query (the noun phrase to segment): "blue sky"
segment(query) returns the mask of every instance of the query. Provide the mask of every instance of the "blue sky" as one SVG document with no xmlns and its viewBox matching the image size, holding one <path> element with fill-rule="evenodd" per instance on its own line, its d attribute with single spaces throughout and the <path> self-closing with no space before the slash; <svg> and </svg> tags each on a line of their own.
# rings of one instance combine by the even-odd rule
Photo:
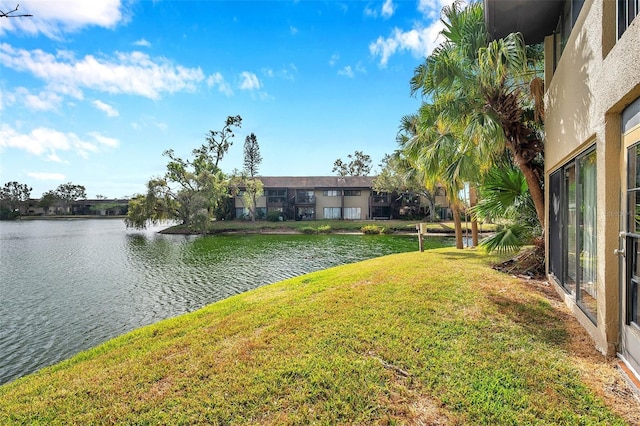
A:
<svg viewBox="0 0 640 426">
<path fill-rule="evenodd" d="M 148 179 L 164 174 L 167 158 L 161 154 L 169 148 L 184 158 L 204 142 L 207 131 L 220 129 L 228 115 L 242 115 L 243 124 L 221 166 L 226 173 L 242 167 L 244 137 L 253 132 L 257 136 L 263 160 L 258 172 L 264 176 L 300 176 L 331 175 L 334 160 L 360 150 L 371 156 L 375 167 L 384 155 L 396 149 L 395 138 L 401 116 L 417 111 L 420 100 L 410 96 L 409 82 L 414 70 L 438 43 L 440 9 L 451 0 L 312 1 L 70 0 L 22 0 L 18 12 L 32 14 L 33 18 L 0 18 L 0 185 L 13 180 L 32 186 L 32 198 L 67 182 L 85 186 L 89 199 L 101 194 L 111 198 L 143 193 Z M 16 1 L 0 0 L 0 11 L 15 9 Z"/>
</svg>

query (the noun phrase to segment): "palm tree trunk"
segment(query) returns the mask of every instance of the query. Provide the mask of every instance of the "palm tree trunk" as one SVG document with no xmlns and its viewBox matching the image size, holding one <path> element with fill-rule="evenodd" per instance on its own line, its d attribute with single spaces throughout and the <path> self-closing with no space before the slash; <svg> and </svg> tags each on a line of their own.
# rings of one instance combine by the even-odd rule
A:
<svg viewBox="0 0 640 426">
<path fill-rule="evenodd" d="M 538 174 L 530 162 L 526 162 L 520 155 L 514 154 L 515 159 L 524 176 L 528 186 L 530 194 L 536 210 L 536 213 L 542 229 L 545 230 L 545 219 L 544 194 Z"/>
<path fill-rule="evenodd" d="M 461 212 L 457 203 L 453 202 L 451 206 L 453 214 L 454 226 L 455 230 L 456 248 L 459 249 L 464 249 L 463 242 L 462 229 L 461 220 L 460 216 Z"/>
<path fill-rule="evenodd" d="M 478 226 L 477 218 L 473 214 L 471 218 L 472 234 L 472 247 L 477 247 L 479 243 Z M 469 197 L 470 207 L 476 206 L 477 202 L 477 191 L 475 186 L 470 186 L 469 191 Z"/>
</svg>

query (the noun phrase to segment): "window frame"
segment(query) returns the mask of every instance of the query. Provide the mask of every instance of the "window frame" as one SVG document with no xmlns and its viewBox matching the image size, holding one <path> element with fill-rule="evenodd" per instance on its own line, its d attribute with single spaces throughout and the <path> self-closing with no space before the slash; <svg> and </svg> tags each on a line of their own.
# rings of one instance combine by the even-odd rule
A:
<svg viewBox="0 0 640 426">
<path fill-rule="evenodd" d="M 593 228 L 594 236 L 595 266 L 593 286 L 594 295 L 584 289 L 590 284 L 583 283 L 585 263 L 582 254 L 584 248 L 585 224 L 584 204 L 583 194 L 587 190 L 583 188 L 581 163 L 588 157 L 596 154 L 596 144 L 593 144 L 549 175 L 550 193 L 550 209 L 554 209 L 558 208 L 558 220 L 552 221 L 552 214 L 550 210 L 548 227 L 549 237 L 549 273 L 564 291 L 573 297 L 577 305 L 593 324 L 597 326 L 597 260 L 597 228 Z M 592 310 L 585 301 L 584 293 L 595 299 L 595 306 Z M 597 155 L 595 169 L 596 177 L 594 181 L 596 195 L 597 193 Z M 570 199 L 571 186 L 575 192 L 575 199 Z M 597 225 L 597 210 L 591 225 Z M 573 225 L 576 235 L 570 235 L 570 229 Z M 570 252 L 573 248 L 574 258 L 572 263 L 570 256 Z M 555 233 L 561 240 L 552 239 Z M 558 200 L 553 199 L 555 194 L 559 195 Z M 576 203 L 572 210 L 571 202 Z M 574 216 L 570 216 L 573 210 Z M 557 256 L 561 256 L 559 261 Z"/>
<path fill-rule="evenodd" d="M 634 20 L 638 15 L 640 11 L 640 0 L 617 0 L 616 4 L 617 14 L 616 20 L 617 24 L 617 38 L 620 39 L 624 33 L 629 27 Z"/>
<path fill-rule="evenodd" d="M 337 220 L 342 218 L 342 214 L 341 209 L 340 207 L 324 207 L 323 210 L 323 219 L 332 220 Z M 328 210 L 333 212 L 329 215 L 327 215 Z M 337 214 L 336 216 L 336 212 L 337 210 Z"/>
<path fill-rule="evenodd" d="M 345 207 L 343 211 L 343 216 L 344 220 L 361 220 L 362 218 L 362 208 L 360 207 Z M 356 215 L 352 215 L 351 212 L 357 212 L 357 218 Z"/>
</svg>

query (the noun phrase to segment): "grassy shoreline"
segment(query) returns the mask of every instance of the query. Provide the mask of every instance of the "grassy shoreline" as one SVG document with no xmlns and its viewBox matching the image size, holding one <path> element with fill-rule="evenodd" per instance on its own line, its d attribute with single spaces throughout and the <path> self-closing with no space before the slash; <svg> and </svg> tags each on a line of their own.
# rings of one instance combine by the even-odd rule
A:
<svg viewBox="0 0 640 426">
<path fill-rule="evenodd" d="M 418 221 L 392 220 L 363 220 L 359 221 L 343 220 L 299 221 L 272 222 L 266 221 L 256 221 L 255 223 L 247 221 L 234 220 L 232 221 L 216 221 L 209 226 L 208 234 L 232 233 L 302 233 L 312 229 L 329 228 L 328 233 L 360 233 L 362 228 L 366 226 L 376 226 L 390 233 L 408 233 L 415 234 Z M 427 232 L 434 235 L 453 235 L 455 231 L 453 222 L 435 222 L 427 224 Z M 183 225 L 175 225 L 162 230 L 161 233 L 168 234 L 191 234 L 192 232 L 189 228 Z M 497 224 L 484 224 L 479 230 L 484 233 L 496 232 Z M 471 223 L 463 223 L 463 229 L 471 233 Z"/>
<path fill-rule="evenodd" d="M 496 259 L 472 250 L 443 249 L 393 255 L 320 271 L 240 294 L 186 315 L 141 328 L 49 368 L 0 387 L 0 424 L 525 424 L 632 424 L 640 404 L 629 405 L 630 413 L 615 413 L 605 390 L 625 386 L 617 381 L 595 384 L 586 379 L 587 373 L 611 369 L 611 364 L 593 352 L 575 351 L 575 320 L 531 285 L 491 269 L 487 264 Z"/>
<path fill-rule="evenodd" d="M 416 226 L 420 221 L 394 220 L 335 220 L 271 222 L 263 220 L 254 222 L 237 220 L 217 221 L 210 224 L 207 233 L 211 235 L 234 233 L 309 233 L 310 229 L 330 228 L 322 233 L 361 233 L 362 226 L 376 226 L 390 233 L 413 234 L 417 233 Z M 23 216 L 16 220 L 75 220 L 98 219 L 115 219 L 124 220 L 126 216 L 62 215 L 53 215 L 51 216 Z M 427 222 L 427 233 L 434 235 L 454 235 L 455 231 L 453 222 Z M 172 225 L 158 232 L 165 234 L 190 235 L 195 233 L 185 225 Z M 482 224 L 479 228 L 480 234 L 486 234 L 496 232 L 497 224 Z M 471 222 L 462 222 L 463 232 L 471 234 Z"/>
</svg>

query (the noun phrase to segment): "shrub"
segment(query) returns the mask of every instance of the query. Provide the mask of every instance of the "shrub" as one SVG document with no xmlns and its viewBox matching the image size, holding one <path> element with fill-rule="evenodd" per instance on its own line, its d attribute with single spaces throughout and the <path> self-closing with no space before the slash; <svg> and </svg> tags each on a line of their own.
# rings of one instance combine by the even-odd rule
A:
<svg viewBox="0 0 640 426">
<path fill-rule="evenodd" d="M 328 225 L 321 225 L 323 226 L 315 227 L 316 228 L 309 226 L 303 227 L 299 230 L 305 234 L 327 234 L 331 232 L 331 227 Z"/>
<path fill-rule="evenodd" d="M 331 232 L 331 228 L 330 225 L 323 225 L 316 228 L 316 232 L 320 234 L 327 234 Z"/>
<path fill-rule="evenodd" d="M 371 235 L 380 234 L 384 233 L 385 231 L 384 227 L 382 227 L 375 225 L 366 225 L 362 227 L 361 228 L 361 232 L 365 234 Z"/>
<path fill-rule="evenodd" d="M 278 222 L 283 220 L 282 212 L 276 211 L 271 211 L 269 212 L 268 213 L 266 219 L 268 221 L 274 222 Z"/>
</svg>

